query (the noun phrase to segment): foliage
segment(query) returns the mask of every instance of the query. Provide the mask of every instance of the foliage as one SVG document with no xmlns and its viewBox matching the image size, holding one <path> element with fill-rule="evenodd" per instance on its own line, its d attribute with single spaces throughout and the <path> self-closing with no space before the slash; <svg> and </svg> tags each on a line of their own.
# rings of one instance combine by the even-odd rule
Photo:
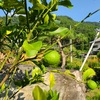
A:
<svg viewBox="0 0 100 100">
<path fill-rule="evenodd" d="M 32 93 L 33 95 L 34 100 L 59 100 L 59 95 L 56 90 L 54 91 L 50 89 L 49 91 L 44 90 L 44 92 L 39 86 L 35 86 L 35 88 L 34 88 Z"/>
<path fill-rule="evenodd" d="M 5 87 L 5 82 L 0 88 L 0 92 L 1 94 L 4 90 L 6 86 Z"/>
<path fill-rule="evenodd" d="M 97 54 L 97 56 L 100 60 L 100 50 Z"/>
<path fill-rule="evenodd" d="M 72 8 L 73 6 L 70 1 L 71 0 L 49 0 L 51 1 L 45 0 L 28 0 L 28 2 L 32 5 L 31 7 L 27 7 L 27 0 L 12 0 L 14 1 L 8 0 L 1 0 L 0 3 L 0 8 L 4 13 L 5 15 L 4 20 L 0 18 L 0 43 L 1 49 L 0 47 L 0 52 L 6 53 L 6 59 L 1 63 L 0 70 L 1 71 L 3 70 L 7 61 L 10 57 L 12 54 L 14 58 L 15 58 L 11 65 L 8 69 L 5 69 L 5 75 L 3 79 L 1 80 L 0 85 L 0 92 L 3 92 L 4 89 L 6 93 L 6 97 L 8 95 L 11 84 L 14 81 L 15 84 L 23 87 L 29 84 L 32 84 L 36 82 L 43 82 L 43 80 L 42 76 L 45 72 L 46 70 L 44 65 L 43 64 L 43 58 L 45 53 L 49 50 L 53 48 L 53 50 L 55 45 L 57 46 L 58 41 L 62 40 L 65 44 L 66 43 L 66 39 L 70 39 L 71 37 L 75 41 L 82 35 L 78 42 L 83 44 L 80 47 L 81 51 L 82 50 L 87 48 L 84 48 L 84 44 L 89 42 L 89 41 L 93 39 L 94 31 L 94 26 L 90 25 L 86 26 L 83 22 L 80 27 L 76 27 L 77 25 L 75 27 L 76 22 L 71 23 L 72 19 L 68 18 L 66 19 L 70 19 L 69 24 L 73 24 L 72 27 L 73 29 L 66 28 L 66 25 L 67 24 L 63 23 L 66 20 L 61 21 L 54 18 L 53 13 L 58 10 L 58 6 L 64 6 L 68 8 Z M 28 71 L 26 69 L 24 79 L 20 80 L 14 80 L 14 77 L 17 70 L 18 65 L 22 63 L 29 61 L 30 61 L 31 64 L 35 66 L 36 68 L 32 70 L 32 74 L 30 75 Z M 54 80 L 53 74 L 50 74 L 50 90 L 46 92 L 47 100 L 49 99 L 54 100 L 58 100 L 59 96 L 59 95 L 56 91 L 52 91 L 51 89 L 55 83 Z M 37 94 L 38 93 L 39 96 L 41 92 L 43 97 L 44 95 L 45 97 L 45 92 L 39 87 L 38 86 L 34 89 L 38 92 L 37 93 L 33 90 L 33 94 L 35 94 L 35 98 L 41 99 L 40 97 L 38 98 Z M 5 90 L 5 83 L 8 80 L 8 85 Z M 89 28 L 85 32 L 84 30 L 87 26 Z M 81 26 L 81 34 L 79 30 Z M 7 51 L 6 51 L 7 49 L 9 53 L 7 56 Z M 79 49 L 76 45 L 75 48 Z M 60 26 L 64 24 L 65 26 Z M 91 30 L 93 30 L 92 34 Z M 17 19 L 16 20 L 16 21 L 13 20 Z M 86 40 L 86 42 L 83 41 Z M 41 68 L 37 68 L 37 67 L 39 67 Z M 78 35 L 75 34 L 77 33 Z M 89 76 L 85 77 L 86 78 Z"/>
<path fill-rule="evenodd" d="M 89 46 L 89 42 L 93 40 L 95 35 L 95 29 L 98 28 L 99 28 L 99 22 L 86 22 L 82 23 L 77 27 L 74 28 L 73 32 L 74 30 L 74 37 L 73 41 L 77 42 L 75 43 L 75 47 L 79 50 L 85 49 L 83 50 L 88 50 L 90 45 Z M 73 29 L 73 28 L 75 25 L 75 24 L 79 23 L 75 21 L 71 18 L 67 16 L 57 16 L 57 19 L 61 21 L 60 22 L 59 26 L 61 26 L 66 27 L 70 29 L 70 25 L 72 29 Z M 82 35 L 84 39 L 83 40 L 84 41 L 79 41 L 82 40 L 82 39 Z M 68 43 L 66 41 L 65 39 L 65 43 Z M 80 38 L 77 37 L 80 36 Z"/>
<path fill-rule="evenodd" d="M 86 98 L 86 100 L 99 100 L 100 98 L 100 90 L 98 89 L 94 89 L 96 90 L 92 90 L 90 91 L 91 93 L 88 92 Z"/>
<path fill-rule="evenodd" d="M 67 63 L 66 68 L 70 69 L 74 69 L 79 70 L 80 67 L 82 63 L 82 61 L 76 58 L 73 58 L 73 62 L 70 62 L 70 57 L 67 61 Z"/>
<path fill-rule="evenodd" d="M 88 58 L 87 62 L 88 66 L 94 69 L 96 73 L 96 77 L 95 75 L 93 79 L 96 81 L 99 81 L 100 79 L 99 75 L 100 76 L 99 70 L 100 72 L 100 63 L 98 58 L 97 55 L 92 55 Z"/>
<path fill-rule="evenodd" d="M 87 100 L 100 100 L 100 95 L 95 95 L 95 96 L 91 98 L 92 97 L 87 96 L 86 99 Z"/>
<path fill-rule="evenodd" d="M 98 87 L 96 82 L 93 80 L 92 80 L 95 75 L 96 77 L 96 73 L 95 70 L 91 69 L 93 68 L 88 68 L 85 72 L 84 70 L 82 77 L 84 82 L 86 82 L 86 86 L 87 85 L 89 89 L 96 89 Z"/>
<path fill-rule="evenodd" d="M 34 88 L 32 93 L 34 100 L 59 100 L 59 93 L 57 93 L 56 89 L 54 92 L 52 89 L 55 83 L 55 81 L 54 74 L 52 73 L 50 73 L 50 79 L 49 77 L 50 84 L 50 88 L 47 92 L 47 90 L 44 90 L 38 86 L 34 86 L 36 87 Z"/>
<path fill-rule="evenodd" d="M 64 6 L 68 8 L 72 8 L 73 5 L 71 4 L 70 0 L 50 0 L 49 2 L 46 0 L 41 0 L 43 1 L 37 0 L 29 0 L 28 2 L 31 3 L 32 6 L 30 7 L 26 7 L 28 6 L 27 4 L 27 0 L 12 0 L 14 1 L 8 0 L 1 0 L 0 3 L 0 9 L 4 12 L 5 16 L 5 20 L 0 19 L 0 47 L 1 45 L 0 51 L 4 52 L 3 53 L 7 50 L 10 52 L 8 56 L 6 58 L 4 62 L 3 61 L 1 65 L 0 71 L 4 69 L 4 66 L 9 58 L 11 53 L 15 58 L 11 65 L 7 70 L 7 73 L 5 70 L 5 76 L 1 81 L 0 86 L 2 91 L 4 90 L 3 85 L 8 78 L 10 78 L 9 84 L 8 88 L 10 87 L 12 81 L 13 83 L 13 80 L 16 85 L 24 87 L 25 86 L 28 84 L 32 84 L 36 82 L 41 82 L 43 81 L 42 77 L 43 73 L 45 73 L 45 67 L 42 62 L 42 59 L 45 53 L 55 45 L 57 45 L 57 41 L 60 39 L 62 39 L 67 36 L 70 32 L 67 28 L 63 27 L 59 27 L 55 22 L 53 14 L 54 11 L 58 10 L 58 7 L 59 5 Z M 36 67 L 40 67 L 41 69 L 36 68 L 32 70 L 32 74 L 30 75 L 26 69 L 25 73 L 25 77 L 21 80 L 14 80 L 14 77 L 17 70 L 16 70 L 19 64 L 28 61 Z M 55 90 L 54 92 L 50 90 L 49 93 L 50 99 L 53 95 L 55 97 L 51 99 L 59 98 L 58 97 L 58 95 Z M 52 34 L 52 32 L 56 32 L 54 31 L 59 30 L 60 34 L 58 36 L 56 34 Z M 51 42 L 52 40 L 51 40 L 53 37 L 57 39 L 58 40 Z M 51 82 L 50 89 L 55 84 Z M 53 76 L 52 74 L 50 80 L 54 80 Z M 6 93 L 8 94 L 9 90 L 10 89 L 7 89 Z M 17 19 L 15 20 L 17 21 L 13 22 L 15 18 Z M 50 45 L 48 47 L 49 41 L 50 43 L 51 41 Z M 37 88 L 42 91 L 39 87 Z M 45 43 L 46 45 L 46 46 L 44 45 Z M 17 15 L 18 17 L 15 16 Z M 12 73 L 14 74 L 9 74 Z M 49 38 L 50 36 L 50 40 Z"/>
<path fill-rule="evenodd" d="M 84 72 L 83 73 L 83 77 L 82 75 L 83 79 L 84 81 L 85 79 L 85 81 L 94 76 L 95 75 L 96 75 L 95 71 L 91 68 L 89 68 Z"/>
</svg>

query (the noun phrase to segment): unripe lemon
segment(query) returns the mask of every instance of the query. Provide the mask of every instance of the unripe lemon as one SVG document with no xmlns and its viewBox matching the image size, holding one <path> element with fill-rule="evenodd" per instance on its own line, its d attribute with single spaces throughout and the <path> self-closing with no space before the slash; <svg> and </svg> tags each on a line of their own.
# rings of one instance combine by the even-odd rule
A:
<svg viewBox="0 0 100 100">
<path fill-rule="evenodd" d="M 58 65 L 60 62 L 60 54 L 55 50 L 50 50 L 52 51 L 49 51 L 44 55 L 44 59 L 43 59 L 46 64 L 53 65 Z"/>
<path fill-rule="evenodd" d="M 88 80 L 87 84 L 90 89 L 96 89 L 97 87 L 97 86 L 96 82 L 92 80 Z"/>
</svg>

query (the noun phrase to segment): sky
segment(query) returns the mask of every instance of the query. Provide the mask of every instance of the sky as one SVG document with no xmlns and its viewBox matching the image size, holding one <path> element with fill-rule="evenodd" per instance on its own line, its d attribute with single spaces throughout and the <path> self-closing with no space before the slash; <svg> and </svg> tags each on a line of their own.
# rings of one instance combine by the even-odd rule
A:
<svg viewBox="0 0 100 100">
<path fill-rule="evenodd" d="M 98 9 L 100 9 L 100 0 L 71 0 L 72 4 L 73 4 L 73 8 L 71 9 L 65 7 L 59 6 L 58 11 L 54 12 L 55 14 L 60 15 L 68 16 L 72 18 L 72 19 L 76 21 L 80 21 L 84 19 L 89 13 L 92 13 Z M 100 22 L 100 11 L 99 11 L 93 15 L 85 20 L 85 21 L 96 22 Z M 4 14 L 0 9 L 0 16 L 3 16 Z"/>
<path fill-rule="evenodd" d="M 100 9 L 100 0 L 71 0 L 72 4 L 73 4 L 73 8 L 71 9 L 70 9 L 63 7 L 60 6 L 57 12 L 54 12 L 58 15 L 65 15 L 70 17 L 74 20 L 76 21 L 80 21 L 85 18 L 88 14 L 93 12 L 97 10 L 98 9 Z M 84 21 L 98 22 L 100 21 L 100 11 L 99 11 L 93 15 Z"/>
</svg>

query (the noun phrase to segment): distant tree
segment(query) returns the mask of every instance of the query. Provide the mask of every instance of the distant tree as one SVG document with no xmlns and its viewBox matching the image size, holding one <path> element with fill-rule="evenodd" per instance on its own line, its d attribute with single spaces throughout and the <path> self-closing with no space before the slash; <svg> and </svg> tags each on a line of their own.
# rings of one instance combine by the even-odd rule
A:
<svg viewBox="0 0 100 100">
<path fill-rule="evenodd" d="M 97 54 L 98 59 L 100 59 L 100 50 Z"/>
<path fill-rule="evenodd" d="M 80 33 L 78 34 L 76 34 L 76 38 L 77 42 L 76 47 L 77 49 L 82 50 L 87 49 L 85 47 L 87 46 L 84 46 L 88 43 L 88 39 L 84 34 Z"/>
</svg>

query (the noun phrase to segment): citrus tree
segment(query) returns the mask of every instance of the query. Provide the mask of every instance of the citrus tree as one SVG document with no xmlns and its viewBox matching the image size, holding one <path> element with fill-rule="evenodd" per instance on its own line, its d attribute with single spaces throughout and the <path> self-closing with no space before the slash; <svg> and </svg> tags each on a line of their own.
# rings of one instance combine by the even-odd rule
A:
<svg viewBox="0 0 100 100">
<path fill-rule="evenodd" d="M 72 8 L 73 5 L 71 4 L 70 0 L 49 0 L 51 1 L 43 0 L 11 0 L 0 0 L 0 9 L 4 12 L 5 16 L 5 20 L 0 19 L 0 41 L 1 47 L 0 52 L 6 53 L 5 54 L 5 58 L 2 63 L 1 61 L 0 67 L 0 71 L 2 71 L 6 63 L 10 58 L 12 54 L 14 58 L 14 59 L 10 67 L 5 72 L 5 77 L 3 78 L 2 79 L 0 83 L 1 90 L 3 90 L 5 85 L 4 84 L 8 78 L 16 72 L 17 66 L 15 66 L 23 62 L 28 61 L 33 64 L 39 67 L 43 67 L 42 60 L 44 56 L 50 48 L 51 49 L 55 44 L 56 46 L 57 42 L 67 36 L 68 33 L 70 33 L 68 29 L 64 27 L 58 27 L 56 18 L 56 14 L 53 13 L 53 12 L 58 10 L 58 6 L 64 6 L 68 8 Z M 55 53 L 56 52 L 58 56 L 57 60 L 57 64 L 60 60 L 60 57 L 57 51 L 52 51 Z M 30 80 L 27 71 L 26 74 L 28 82 L 28 84 Z M 52 41 L 53 37 L 57 37 L 57 40 L 53 42 Z M 28 1 L 31 5 L 31 7 L 28 7 L 27 3 Z M 15 23 L 12 23 L 16 18 L 17 22 L 15 20 Z M 26 84 L 22 85 L 25 86 Z M 13 81 L 13 76 L 12 79 Z"/>
</svg>

